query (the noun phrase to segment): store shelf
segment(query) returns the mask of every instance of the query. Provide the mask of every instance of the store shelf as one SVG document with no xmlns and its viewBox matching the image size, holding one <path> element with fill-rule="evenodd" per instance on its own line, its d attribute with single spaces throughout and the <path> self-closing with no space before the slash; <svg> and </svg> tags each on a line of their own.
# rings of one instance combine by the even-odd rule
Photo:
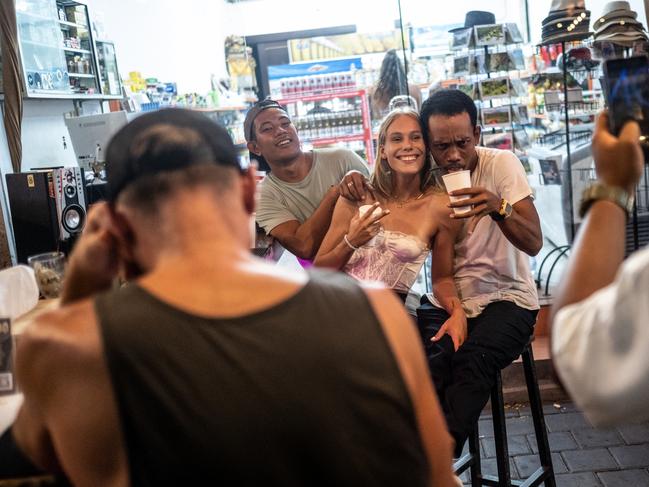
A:
<svg viewBox="0 0 649 487">
<path fill-rule="evenodd" d="M 59 99 L 82 100 L 90 100 L 94 101 L 113 100 L 122 99 L 122 96 L 113 96 L 97 94 L 69 93 L 46 91 L 33 91 L 23 97 L 27 99 Z"/>
<path fill-rule="evenodd" d="M 205 112 L 219 112 L 236 111 L 240 111 L 245 110 L 249 107 L 245 106 L 233 106 L 229 107 L 185 107 L 194 111 Z"/>
<path fill-rule="evenodd" d="M 73 27 L 79 29 L 88 30 L 88 27 L 84 25 L 72 22 L 60 20 L 58 20 L 59 24 L 70 27 Z"/>
<path fill-rule="evenodd" d="M 85 49 L 79 48 L 64 47 L 62 48 L 64 51 L 76 53 L 90 54 L 92 52 L 90 51 Z"/>
<path fill-rule="evenodd" d="M 321 138 L 317 138 L 305 139 L 305 142 L 309 142 L 315 146 L 322 145 L 328 145 L 340 142 L 347 142 L 364 141 L 366 136 L 362 133 L 358 134 L 344 136 L 340 136 Z"/>
<path fill-rule="evenodd" d="M 334 98 L 351 98 L 364 96 L 366 91 L 362 90 L 349 91 L 347 90 L 331 90 L 323 93 L 310 93 L 296 94 L 295 96 L 287 97 L 277 101 L 281 104 L 304 102 L 321 101 L 330 100 Z"/>
<path fill-rule="evenodd" d="M 68 73 L 71 78 L 95 78 L 95 75 L 93 74 L 72 73 Z"/>
</svg>

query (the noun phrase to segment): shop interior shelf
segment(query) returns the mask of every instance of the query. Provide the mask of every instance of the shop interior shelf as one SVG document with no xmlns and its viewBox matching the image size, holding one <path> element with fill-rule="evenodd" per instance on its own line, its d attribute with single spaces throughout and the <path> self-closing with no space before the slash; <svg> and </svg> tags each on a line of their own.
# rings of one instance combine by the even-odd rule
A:
<svg viewBox="0 0 649 487">
<path fill-rule="evenodd" d="M 345 136 L 330 137 L 322 138 L 314 138 L 306 139 L 306 141 L 314 145 L 328 145 L 340 142 L 344 142 L 365 141 L 365 134 L 361 133 L 357 134 Z"/>
<path fill-rule="evenodd" d="M 73 27 L 79 29 L 87 30 L 89 28 L 85 25 L 79 24 L 72 22 L 67 21 L 59 20 L 59 24 L 64 25 L 62 26 Z"/>
<path fill-rule="evenodd" d="M 245 106 L 230 106 L 228 107 L 190 107 L 192 111 L 207 112 L 213 112 L 234 111 L 241 111 L 249 108 Z"/>
<path fill-rule="evenodd" d="M 63 49 L 64 51 L 77 53 L 89 54 L 92 52 L 86 49 L 78 48 L 67 47 L 63 47 Z"/>
<path fill-rule="evenodd" d="M 365 92 L 364 90 L 356 90 L 352 91 L 344 90 L 333 90 L 321 93 L 309 93 L 297 94 L 293 96 L 284 98 L 278 101 L 281 104 L 301 102 L 320 101 L 329 100 L 333 98 L 350 98 L 364 96 Z"/>
</svg>

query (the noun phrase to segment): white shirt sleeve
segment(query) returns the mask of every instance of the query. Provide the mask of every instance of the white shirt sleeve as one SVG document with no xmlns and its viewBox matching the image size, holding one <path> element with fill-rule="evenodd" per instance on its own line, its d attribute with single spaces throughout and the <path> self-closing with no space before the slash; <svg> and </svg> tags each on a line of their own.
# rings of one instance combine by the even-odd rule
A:
<svg viewBox="0 0 649 487">
<path fill-rule="evenodd" d="M 518 158 L 514 153 L 507 151 L 502 151 L 498 153 L 498 159 L 496 163 L 497 170 L 495 183 L 500 197 L 505 199 L 512 205 L 532 195 L 532 191 L 527 179 L 524 167 Z"/>
<path fill-rule="evenodd" d="M 268 235 L 276 227 L 281 224 L 294 220 L 299 221 L 298 217 L 293 214 L 288 207 L 284 197 L 281 192 L 271 186 L 265 179 L 260 185 L 260 192 L 257 204 L 256 213 L 255 217 L 257 222 L 265 231 Z"/>
<path fill-rule="evenodd" d="M 585 300 L 563 308 L 556 314 L 552 334 L 552 353 L 557 372 L 576 403 L 594 424 L 606 424 L 624 421 L 637 421 L 649 419 L 649 247 L 637 252 L 624 263 L 614 283 L 598 291 Z"/>
</svg>

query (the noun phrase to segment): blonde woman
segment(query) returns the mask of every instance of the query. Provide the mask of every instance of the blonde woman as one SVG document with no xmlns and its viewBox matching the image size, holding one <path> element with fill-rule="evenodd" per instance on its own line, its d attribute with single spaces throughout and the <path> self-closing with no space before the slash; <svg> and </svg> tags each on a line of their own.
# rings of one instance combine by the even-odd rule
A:
<svg viewBox="0 0 649 487">
<path fill-rule="evenodd" d="M 436 181 L 428 161 L 427 150 L 417 112 L 404 106 L 390 112 L 381 123 L 378 139 L 379 157 L 370 180 L 373 190 L 361 204 L 340 197 L 335 207 L 332 222 L 314 261 L 316 266 L 340 269 L 358 279 L 380 281 L 395 291 L 404 300 L 420 271 L 426 257 L 432 250 L 432 275 L 433 291 L 451 317 L 435 339 L 449 333 L 458 349 L 466 335 L 466 319 L 452 277 L 455 240 L 462 224 L 450 218 L 449 198 Z"/>
</svg>

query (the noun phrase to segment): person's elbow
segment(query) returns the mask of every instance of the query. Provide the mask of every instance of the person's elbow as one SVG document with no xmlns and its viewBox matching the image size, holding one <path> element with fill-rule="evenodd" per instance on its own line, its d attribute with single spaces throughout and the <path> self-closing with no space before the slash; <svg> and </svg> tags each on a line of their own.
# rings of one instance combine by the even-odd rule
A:
<svg viewBox="0 0 649 487">
<path fill-rule="evenodd" d="M 543 245 L 543 241 L 542 237 L 538 236 L 540 237 L 534 239 L 530 244 L 528 248 L 525 252 L 531 257 L 538 255 L 541 250 Z"/>
<path fill-rule="evenodd" d="M 279 241 L 289 251 L 298 258 L 305 260 L 313 260 L 316 256 L 318 249 L 318 247 L 315 242 L 311 241 L 301 241 L 297 239 L 291 239 L 290 241 L 284 242 Z"/>
</svg>

